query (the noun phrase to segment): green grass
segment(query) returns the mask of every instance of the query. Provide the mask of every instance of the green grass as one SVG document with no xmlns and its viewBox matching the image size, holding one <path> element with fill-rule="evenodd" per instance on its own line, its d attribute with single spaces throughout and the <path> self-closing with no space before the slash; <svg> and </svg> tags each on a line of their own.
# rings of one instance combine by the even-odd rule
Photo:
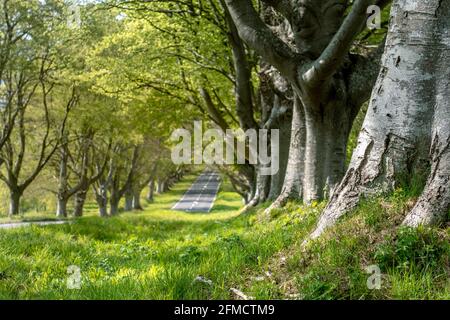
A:
<svg viewBox="0 0 450 320">
<path fill-rule="evenodd" d="M 363 201 L 356 210 L 337 225 L 329 230 L 319 239 L 300 249 L 301 238 L 297 244 L 286 249 L 283 255 L 289 257 L 284 267 L 275 261 L 273 265 L 278 266 L 279 281 L 286 283 L 280 285 L 289 288 L 289 292 L 302 299 L 450 299 L 450 228 L 438 229 L 424 228 L 414 229 L 399 226 L 414 202 L 408 191 L 398 189 L 392 195 Z M 381 272 L 381 289 L 369 289 L 367 285 L 369 274 L 365 269 L 370 266 L 377 266 Z"/>
<path fill-rule="evenodd" d="M 174 212 L 169 209 L 180 197 L 193 180 L 191 176 L 168 193 L 159 197 L 142 212 L 127 213 L 113 218 L 103 219 L 88 215 L 67 225 L 26 228 L 0 231 L 0 297 L 4 299 L 34 299 L 38 298 L 49 299 L 129 299 L 230 298 L 230 285 L 240 286 L 245 276 L 242 272 L 249 267 L 256 268 L 278 250 L 289 244 L 290 232 L 288 235 L 261 227 L 252 226 L 251 216 L 236 217 L 242 204 L 240 199 L 225 183 L 211 214 L 191 214 Z M 66 285 L 67 269 L 71 265 L 80 266 L 83 281 L 81 290 L 69 290 Z M 198 275 L 213 280 L 213 286 L 193 281 Z"/>
<path fill-rule="evenodd" d="M 421 229 L 417 230 L 396 228 L 410 203 L 409 197 L 400 191 L 391 196 L 365 202 L 351 215 L 336 227 L 329 230 L 324 237 L 302 249 L 301 243 L 314 226 L 323 205 L 315 203 L 309 207 L 292 203 L 283 209 L 274 211 L 269 219 L 263 217 L 264 205 L 244 215 L 237 214 L 243 205 L 238 195 L 232 191 L 229 183 L 224 183 L 211 214 L 192 214 L 176 212 L 169 210 L 194 180 L 195 176 L 189 176 L 169 193 L 159 196 L 141 212 L 126 213 L 114 218 L 102 219 L 95 216 L 95 206 L 89 209 L 86 216 L 66 225 L 0 230 L 0 298 L 5 299 L 233 299 L 230 288 L 236 288 L 257 299 L 281 299 L 292 298 L 315 299 L 449 299 L 449 230 Z M 384 274 L 381 290 L 369 290 L 366 285 L 367 277 L 364 267 L 378 264 Z M 82 279 L 81 289 L 67 289 L 67 268 L 72 265 L 80 267 Z M 212 285 L 193 280 L 198 276 L 211 280 Z"/>
</svg>

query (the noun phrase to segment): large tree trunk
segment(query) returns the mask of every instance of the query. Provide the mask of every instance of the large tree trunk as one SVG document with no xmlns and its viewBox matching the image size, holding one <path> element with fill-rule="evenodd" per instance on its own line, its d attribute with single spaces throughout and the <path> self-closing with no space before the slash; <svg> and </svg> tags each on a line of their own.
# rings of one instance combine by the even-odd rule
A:
<svg viewBox="0 0 450 320">
<path fill-rule="evenodd" d="M 283 188 L 289 156 L 289 148 L 290 144 L 291 132 L 292 112 L 290 112 L 290 116 L 286 115 L 281 119 L 279 121 L 280 144 L 279 147 L 279 168 L 278 172 L 270 177 L 270 189 L 268 199 L 274 200 L 280 195 Z"/>
<path fill-rule="evenodd" d="M 14 216 L 19 215 L 20 211 L 20 202 L 22 195 L 20 191 L 13 190 L 11 191 L 10 192 L 10 199 L 9 214 L 10 216 Z"/>
<path fill-rule="evenodd" d="M 109 198 L 110 206 L 110 216 L 114 216 L 119 214 L 119 204 L 122 196 L 117 188 L 116 183 L 113 182 L 111 186 L 110 193 L 110 200 Z"/>
<path fill-rule="evenodd" d="M 73 216 L 76 217 L 82 217 L 85 203 L 87 195 L 87 190 L 82 189 L 75 194 L 75 198 Z"/>
<path fill-rule="evenodd" d="M 265 201 L 268 195 L 270 187 L 270 176 L 261 174 L 261 170 L 268 168 L 263 165 L 256 165 L 256 177 L 255 181 L 254 190 L 251 200 L 246 203 L 246 207 L 243 210 L 244 212 L 253 207 Z"/>
<path fill-rule="evenodd" d="M 99 216 L 102 217 L 107 217 L 108 215 L 107 209 L 108 199 L 107 188 L 105 184 L 106 183 L 100 182 L 100 186 L 98 188 L 94 188 L 95 197 L 99 210 Z"/>
<path fill-rule="evenodd" d="M 435 111 L 432 131 L 431 150 L 430 154 L 432 167 L 425 188 L 422 194 L 414 207 L 405 219 L 404 224 L 411 226 L 428 225 L 435 225 L 446 221 L 450 210 L 450 37 L 449 33 L 450 27 L 450 1 L 440 2 L 440 7 L 437 7 L 437 2 L 428 1 L 431 5 L 430 10 L 431 14 L 435 8 L 439 8 L 434 11 L 436 17 L 434 36 L 430 45 L 434 47 L 438 47 L 440 59 L 435 61 L 436 65 L 433 72 L 436 84 L 434 93 L 435 97 Z"/>
<path fill-rule="evenodd" d="M 349 104 L 347 93 L 346 83 L 343 79 L 343 72 L 341 72 L 339 77 L 335 76 L 332 80 L 325 84 L 315 93 L 304 93 L 301 97 L 304 109 L 306 132 L 304 173 L 303 198 L 306 203 L 316 200 L 321 200 L 327 197 L 331 193 L 342 178 L 345 172 L 346 147 L 348 138 L 354 118 L 357 112 Z"/>
<path fill-rule="evenodd" d="M 118 199 L 111 197 L 110 200 L 110 216 L 114 216 L 119 214 L 119 205 L 120 199 Z"/>
<path fill-rule="evenodd" d="M 370 92 L 374 82 L 371 71 L 366 73 L 367 77 L 354 83 L 354 74 L 370 70 L 379 66 L 375 55 L 370 59 L 349 53 L 353 40 L 362 30 L 367 18 L 366 12 L 369 5 L 376 4 L 377 0 L 359 0 L 354 2 L 349 13 L 345 15 L 348 1 L 331 3 L 327 0 L 307 1 L 266 1 L 273 9 L 286 18 L 290 26 L 287 40 L 283 33 L 280 35 L 260 19 L 251 1 L 247 0 L 226 0 L 227 5 L 242 38 L 268 63 L 277 68 L 281 75 L 289 82 L 302 104 L 306 132 L 305 151 L 301 151 L 301 141 L 291 137 L 292 145 L 290 152 L 291 156 L 286 175 L 284 190 L 275 202 L 274 207 L 284 203 L 292 194 L 297 198 L 301 188 L 305 202 L 324 199 L 332 193 L 344 173 L 345 166 L 347 140 L 354 118 L 362 104 L 369 97 L 363 92 Z M 303 184 L 298 177 L 303 175 Z M 386 4 L 386 0 L 379 4 Z M 359 62 L 353 66 L 355 60 Z"/>
<path fill-rule="evenodd" d="M 139 189 L 141 188 L 135 188 L 134 192 L 133 193 L 133 209 L 136 210 L 143 210 L 143 208 L 141 204 L 141 196 L 142 190 Z"/>
<path fill-rule="evenodd" d="M 325 228 L 332 225 L 344 214 L 356 206 L 361 196 L 374 194 L 378 192 L 391 190 L 400 180 L 422 174 L 427 164 L 426 158 L 430 142 L 430 126 L 435 94 L 435 71 L 433 67 L 438 59 L 439 44 L 435 42 L 436 37 L 434 27 L 435 15 L 439 7 L 439 0 L 415 1 L 406 1 L 398 0 L 393 3 L 390 28 L 387 39 L 382 69 L 373 92 L 369 108 L 349 168 L 344 178 L 321 217 L 312 237 L 318 237 Z"/>
<path fill-rule="evenodd" d="M 60 195 L 58 195 L 57 200 L 57 205 L 56 216 L 59 218 L 63 218 L 67 217 L 67 210 L 68 198 Z"/>
<path fill-rule="evenodd" d="M 281 207 L 290 199 L 301 199 L 302 185 L 304 170 L 304 150 L 306 133 L 304 117 L 304 111 L 300 101 L 296 96 L 294 102 L 293 113 L 291 126 L 291 130 L 289 152 L 289 156 L 282 190 L 278 197 L 266 211 L 266 213 L 270 212 L 273 209 Z"/>
<path fill-rule="evenodd" d="M 129 190 L 126 191 L 124 196 L 125 198 L 125 200 L 124 211 L 128 212 L 133 210 L 133 193 L 130 187 Z"/>
</svg>

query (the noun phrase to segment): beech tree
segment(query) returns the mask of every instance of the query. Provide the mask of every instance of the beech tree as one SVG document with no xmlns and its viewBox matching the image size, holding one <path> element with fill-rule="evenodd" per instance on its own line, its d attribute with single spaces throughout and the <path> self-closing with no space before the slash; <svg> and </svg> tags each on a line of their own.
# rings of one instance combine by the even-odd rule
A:
<svg viewBox="0 0 450 320">
<path fill-rule="evenodd" d="M 0 178 L 8 187 L 10 194 L 10 200 L 9 215 L 18 215 L 20 207 L 20 200 L 24 192 L 42 171 L 57 150 L 65 130 L 68 114 L 77 102 L 77 95 L 74 87 L 67 96 L 62 95 L 59 99 L 55 99 L 57 104 L 62 104 L 62 115 L 58 121 L 58 115 L 50 110 L 61 110 L 61 106 L 50 106 L 50 97 L 56 85 L 48 81 L 49 71 L 53 66 L 51 62 L 49 51 L 42 56 L 33 57 L 38 64 L 26 62 L 11 70 L 6 80 L 7 86 L 14 88 L 15 96 L 12 102 L 19 111 L 12 124 L 12 129 L 6 140 L 0 155 L 1 160 L 4 164 L 4 170 L 0 174 Z M 33 165 L 27 167 L 25 171 L 23 162 L 31 160 L 34 153 L 37 157 L 32 160 Z M 30 135 L 33 129 L 35 135 Z M 38 129 L 38 123 L 42 129 Z"/>
<path fill-rule="evenodd" d="M 109 215 L 112 216 L 119 214 L 119 202 L 128 190 L 130 190 L 137 170 L 137 162 L 139 157 L 140 149 L 140 145 L 128 146 L 118 144 L 114 149 L 115 158 L 114 156 L 110 163 L 110 181 L 109 185 L 110 197 L 109 201 L 110 203 L 110 210 Z"/>
<path fill-rule="evenodd" d="M 164 82 L 154 80 L 154 72 L 150 73 L 153 77 L 144 76 L 142 71 L 148 68 L 149 64 L 141 69 L 138 78 L 134 75 L 130 80 L 152 89 L 162 91 L 170 82 L 172 90 L 165 93 L 198 110 L 201 116 L 209 125 L 219 127 L 225 134 L 225 130 L 240 128 L 244 131 L 250 129 L 290 127 L 292 107 L 286 105 L 289 99 L 282 97 L 286 88 L 277 88 L 278 82 L 271 79 L 273 71 L 270 67 L 260 71 L 258 69 L 259 60 L 241 39 L 224 1 L 211 1 L 195 3 L 186 2 L 158 1 L 150 3 L 143 1 L 130 2 L 110 1 L 113 6 L 134 13 L 137 18 L 144 21 L 139 29 L 132 33 L 132 37 L 136 37 L 144 27 L 157 36 L 162 29 L 168 40 L 163 51 L 153 52 L 151 44 L 152 38 L 146 35 L 144 42 L 149 44 L 134 53 L 131 58 L 136 59 L 142 55 L 141 61 L 149 61 L 155 56 L 169 64 L 173 57 L 177 58 L 174 71 L 181 78 L 173 79 L 165 73 Z M 287 163 L 288 151 L 282 153 L 280 161 L 282 169 L 274 179 L 259 177 L 258 167 L 247 163 L 226 168 L 222 166 L 216 167 L 232 179 L 236 188 L 247 202 L 253 205 L 265 200 L 269 193 L 272 198 L 278 196 L 283 180 L 277 178 L 284 175 L 284 169 Z M 289 145 L 290 130 L 284 130 L 282 139 L 286 141 L 283 146 Z M 208 38 L 209 41 L 196 41 L 200 38 Z M 234 90 L 234 97 L 229 94 L 230 90 Z"/>
<path fill-rule="evenodd" d="M 65 136 L 59 149 L 58 160 L 58 189 L 56 193 L 57 197 L 57 210 L 56 215 L 59 217 L 67 217 L 67 205 L 70 198 L 76 195 L 74 205 L 73 216 L 80 217 L 83 213 L 83 209 L 89 187 L 94 183 L 102 176 L 106 168 L 109 157 L 109 147 L 103 148 L 94 140 L 102 140 L 96 136 L 96 132 L 92 128 L 88 128 L 84 132 L 76 133 L 72 143 L 69 143 L 69 137 Z M 95 158 L 101 158 L 101 164 L 96 167 L 95 162 Z M 70 146 L 73 146 L 71 151 Z M 100 150 L 101 154 L 98 154 Z"/>
<path fill-rule="evenodd" d="M 449 180 L 449 128 L 450 44 L 448 33 L 450 26 L 450 2 L 436 0 L 414 1 L 395 0 L 392 9 L 390 26 L 381 70 L 370 101 L 370 105 L 347 173 L 326 208 L 312 237 L 317 237 L 328 227 L 334 224 L 342 216 L 356 206 L 361 198 L 385 191 L 390 191 L 403 181 L 411 182 L 416 178 L 430 171 L 424 191 L 412 210 L 407 216 L 404 223 L 411 226 L 436 224 L 446 220 L 450 203 Z"/>
<path fill-rule="evenodd" d="M 345 159 L 348 136 L 354 119 L 361 105 L 368 99 L 377 75 L 383 44 L 366 56 L 349 52 L 353 41 L 365 26 L 367 15 L 367 8 L 371 5 L 385 6 L 389 1 L 362 0 L 354 2 L 349 13 L 345 16 L 345 12 L 349 5 L 349 1 L 326 0 L 318 1 L 303 0 L 295 1 L 263 1 L 288 21 L 294 40 L 294 44 L 287 43 L 273 32 L 266 23 L 262 21 L 250 0 L 226 0 L 227 5 L 242 39 L 268 63 L 275 67 L 289 83 L 294 91 L 296 104 L 294 106 L 291 137 L 290 162 L 286 175 L 283 199 L 287 195 L 301 198 L 300 191 L 305 201 L 319 200 L 332 193 L 345 172 Z"/>
</svg>

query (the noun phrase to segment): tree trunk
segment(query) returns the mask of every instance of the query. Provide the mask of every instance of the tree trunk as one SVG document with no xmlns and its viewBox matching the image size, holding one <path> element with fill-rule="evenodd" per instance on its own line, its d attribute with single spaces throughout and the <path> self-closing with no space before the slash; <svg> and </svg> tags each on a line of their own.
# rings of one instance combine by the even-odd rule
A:
<svg viewBox="0 0 450 320">
<path fill-rule="evenodd" d="M 280 134 L 279 159 L 279 171 L 275 174 L 270 177 L 270 189 L 268 199 L 273 200 L 277 199 L 281 192 L 284 184 L 284 180 L 288 163 L 289 155 L 289 149 L 290 143 L 291 133 L 292 111 L 290 116 L 284 116 L 282 120 L 280 120 L 279 130 Z"/>
<path fill-rule="evenodd" d="M 120 199 L 116 199 L 112 197 L 110 199 L 110 216 L 115 216 L 119 214 L 119 205 Z"/>
<path fill-rule="evenodd" d="M 19 215 L 20 211 L 20 202 L 22 194 L 18 191 L 10 191 L 10 199 L 9 214 L 10 216 L 14 216 Z"/>
<path fill-rule="evenodd" d="M 155 182 L 154 179 L 152 179 L 149 184 L 148 187 L 148 194 L 147 192 L 146 200 L 151 203 L 151 202 L 155 201 L 154 200 Z"/>
<path fill-rule="evenodd" d="M 84 205 L 86 200 L 87 194 L 87 190 L 80 190 L 75 194 L 75 198 L 73 216 L 76 217 L 82 217 L 83 215 Z"/>
<path fill-rule="evenodd" d="M 122 196 L 120 193 L 120 192 L 117 187 L 116 183 L 113 182 L 111 186 L 110 193 L 110 200 L 109 198 L 110 206 L 110 216 L 114 216 L 119 214 L 119 206 L 120 200 Z"/>
<path fill-rule="evenodd" d="M 450 25 L 450 5 L 448 1 L 444 2 L 440 1 L 440 6 L 435 12 L 436 19 L 434 37 L 431 46 L 438 46 L 440 51 L 438 63 L 435 68 L 433 74 L 435 78 L 435 99 L 433 105 L 435 105 L 435 109 L 433 124 L 431 150 L 430 154 L 431 160 L 431 170 L 424 190 L 422 194 L 414 207 L 404 220 L 404 224 L 409 226 L 430 225 L 437 225 L 447 220 L 450 208 L 450 94 L 450 39 L 449 35 Z"/>
<path fill-rule="evenodd" d="M 143 210 L 143 208 L 141 204 L 141 196 L 142 190 L 141 190 L 138 188 L 137 187 L 134 191 L 133 196 L 133 209 L 136 210 Z"/>
<path fill-rule="evenodd" d="M 56 216 L 59 218 L 66 218 L 68 214 L 67 213 L 67 204 L 69 199 L 67 197 L 59 196 L 57 198 L 57 207 Z"/>
<path fill-rule="evenodd" d="M 322 88 L 316 93 L 312 93 L 304 94 L 301 98 L 304 108 L 306 132 L 303 195 L 303 200 L 307 203 L 317 200 L 323 200 L 333 191 L 342 178 L 345 172 L 346 146 L 353 121 L 356 114 L 355 110 L 349 105 L 349 99 L 347 93 L 346 85 L 342 76 L 336 77 Z"/>
<path fill-rule="evenodd" d="M 59 182 L 57 198 L 57 209 L 56 216 L 60 218 L 67 217 L 67 203 L 69 199 L 68 192 L 68 161 L 69 155 L 68 157 L 67 140 L 64 136 L 63 145 L 60 151 L 59 177 Z"/>
<path fill-rule="evenodd" d="M 292 120 L 288 162 L 287 164 L 283 187 L 279 196 L 266 211 L 266 213 L 270 212 L 273 209 L 281 207 L 290 199 L 300 199 L 302 191 L 302 183 L 304 171 L 304 151 L 306 132 L 304 118 L 304 111 L 300 101 L 296 96 L 294 103 Z"/>
<path fill-rule="evenodd" d="M 99 188 L 94 188 L 95 196 L 96 201 L 99 209 L 99 216 L 102 217 L 107 217 L 108 215 L 107 209 L 108 199 L 107 189 L 105 185 L 101 183 Z"/>
<path fill-rule="evenodd" d="M 131 189 L 131 188 L 125 192 L 125 202 L 124 211 L 128 212 L 133 210 L 133 193 Z"/>
<path fill-rule="evenodd" d="M 268 4 L 276 11 L 287 19 L 290 25 L 287 41 L 259 18 L 251 1 L 241 0 L 225 0 L 242 39 L 270 64 L 275 67 L 290 84 L 303 105 L 306 129 L 306 138 L 305 153 L 292 162 L 304 160 L 303 198 L 307 202 L 324 199 L 331 193 L 343 175 L 346 155 L 346 142 L 353 120 L 362 104 L 361 97 L 351 95 L 355 91 L 352 74 L 362 70 L 352 68 L 350 49 L 352 42 L 361 30 L 366 20 L 367 7 L 371 4 L 375 4 L 375 0 L 362 0 L 354 3 L 349 14 L 345 16 L 345 6 L 332 6 L 336 10 L 331 11 L 329 1 L 276 1 Z M 291 187 L 289 179 L 285 179 L 286 188 L 276 204 L 285 202 L 290 191 L 295 194 L 295 188 Z M 369 92 L 374 83 L 369 73 L 367 79 L 355 84 Z M 365 70 L 370 66 L 376 66 L 371 59 L 358 56 L 363 63 L 358 65 Z M 294 170 L 288 170 L 286 178 L 292 178 L 296 181 L 300 181 Z M 299 149 L 292 148 L 289 154 L 300 153 Z M 305 35 L 304 23 L 307 22 L 308 35 Z M 304 2 L 309 2 L 306 7 Z"/>
<path fill-rule="evenodd" d="M 344 214 L 356 206 L 361 196 L 374 194 L 378 192 L 392 190 L 398 182 L 422 174 L 427 166 L 427 153 L 430 143 L 430 130 L 435 92 L 434 66 L 438 60 L 437 43 L 429 43 L 435 39 L 434 21 L 439 4 L 439 0 L 415 1 L 397 1 L 392 6 L 391 22 L 382 63 L 383 66 L 374 89 L 368 111 L 358 140 L 358 144 L 353 154 L 350 166 L 342 182 L 335 192 L 321 217 L 312 237 L 317 237 L 328 227 L 332 225 Z"/>
<path fill-rule="evenodd" d="M 161 194 L 165 191 L 163 191 L 164 187 L 164 181 L 160 179 L 158 179 L 157 184 L 157 188 L 156 190 L 157 194 Z"/>
<path fill-rule="evenodd" d="M 256 168 L 256 180 L 254 188 L 254 192 L 251 199 L 246 205 L 242 212 L 244 212 L 251 208 L 256 206 L 266 200 L 269 192 L 270 184 L 270 176 L 266 175 L 262 175 L 260 172 L 262 168 L 266 168 L 262 165 L 257 165 Z"/>
</svg>

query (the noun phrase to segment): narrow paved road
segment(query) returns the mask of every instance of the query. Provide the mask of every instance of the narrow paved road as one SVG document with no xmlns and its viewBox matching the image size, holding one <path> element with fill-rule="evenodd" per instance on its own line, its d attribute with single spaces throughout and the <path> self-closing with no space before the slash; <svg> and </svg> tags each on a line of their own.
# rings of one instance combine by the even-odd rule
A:
<svg viewBox="0 0 450 320">
<path fill-rule="evenodd" d="M 33 222 L 22 222 L 10 223 L 0 224 L 0 229 L 10 229 L 23 227 L 27 227 L 33 225 L 43 226 L 50 225 L 55 225 L 68 223 L 68 221 L 37 221 Z"/>
<path fill-rule="evenodd" d="M 179 201 L 172 207 L 172 210 L 191 212 L 207 213 L 211 211 L 217 195 L 220 185 L 220 176 L 215 172 L 210 171 L 206 171 L 201 174 Z"/>
</svg>

